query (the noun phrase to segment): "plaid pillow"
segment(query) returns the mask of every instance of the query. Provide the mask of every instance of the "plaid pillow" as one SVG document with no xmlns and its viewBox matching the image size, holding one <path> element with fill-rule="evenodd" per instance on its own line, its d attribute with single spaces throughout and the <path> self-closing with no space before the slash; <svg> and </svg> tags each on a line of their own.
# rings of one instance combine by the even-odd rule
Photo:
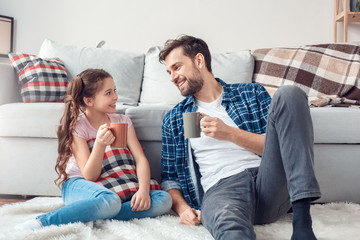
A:
<svg viewBox="0 0 360 240">
<path fill-rule="evenodd" d="M 30 102 L 62 102 L 66 92 L 68 81 L 66 70 L 64 64 L 58 59 L 43 59 L 31 54 L 21 54 L 9 53 L 8 55 L 13 65 L 17 72 L 21 88 L 20 92 L 22 97 L 23 102 L 27 103 Z"/>
<path fill-rule="evenodd" d="M 258 49 L 253 52 L 255 60 L 255 68 L 253 81 L 267 87 L 277 88 L 283 85 L 294 85 L 299 87 L 306 92 L 310 100 L 320 98 L 337 99 L 342 102 L 346 102 L 352 104 L 360 105 L 360 46 L 353 44 L 321 44 L 317 45 L 310 45 L 293 48 L 282 48 Z"/>
<path fill-rule="evenodd" d="M 120 197 L 123 202 L 131 200 L 132 196 L 138 191 L 139 187 L 137 175 L 136 176 L 135 162 L 131 153 L 127 148 L 123 149 L 112 149 L 104 153 L 102 168 L 101 174 L 99 178 L 96 182 L 101 185 L 111 190 L 116 193 Z M 160 186 L 157 181 L 151 179 L 150 184 L 150 190 L 160 190 Z M 96 139 L 88 140 L 88 145 L 91 151 L 94 143 Z"/>
</svg>

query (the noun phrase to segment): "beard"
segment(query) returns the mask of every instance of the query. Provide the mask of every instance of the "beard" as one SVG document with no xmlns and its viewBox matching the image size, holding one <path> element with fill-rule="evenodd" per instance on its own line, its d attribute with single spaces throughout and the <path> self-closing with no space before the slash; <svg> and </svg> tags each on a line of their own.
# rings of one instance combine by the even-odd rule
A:
<svg viewBox="0 0 360 240">
<path fill-rule="evenodd" d="M 204 81 L 198 72 L 193 76 L 188 78 L 186 78 L 187 85 L 188 85 L 186 89 L 180 90 L 181 95 L 185 97 L 191 95 L 193 95 L 200 91 L 203 85 Z"/>
</svg>

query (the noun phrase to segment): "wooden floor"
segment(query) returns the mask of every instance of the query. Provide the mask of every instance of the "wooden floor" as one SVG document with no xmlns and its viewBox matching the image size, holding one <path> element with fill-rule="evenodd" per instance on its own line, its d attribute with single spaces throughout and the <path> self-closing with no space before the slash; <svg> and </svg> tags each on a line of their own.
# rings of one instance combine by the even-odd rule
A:
<svg viewBox="0 0 360 240">
<path fill-rule="evenodd" d="M 13 195 L 0 195 L 0 208 L 2 205 L 9 204 L 19 202 L 23 202 L 28 200 L 32 198 L 32 197 L 17 196 Z"/>
</svg>

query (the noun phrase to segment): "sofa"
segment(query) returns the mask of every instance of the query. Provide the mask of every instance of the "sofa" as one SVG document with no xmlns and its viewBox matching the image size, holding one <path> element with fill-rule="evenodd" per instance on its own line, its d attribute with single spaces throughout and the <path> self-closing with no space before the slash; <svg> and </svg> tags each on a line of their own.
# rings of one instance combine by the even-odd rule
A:
<svg viewBox="0 0 360 240">
<path fill-rule="evenodd" d="M 132 121 L 141 144 L 150 163 L 152 178 L 161 181 L 161 130 L 162 120 L 167 111 L 183 98 L 172 84 L 164 66 L 158 62 L 158 53 L 162 47 L 152 47 L 145 53 L 132 53 L 120 50 L 68 45 L 45 39 L 37 55 L 32 55 L 30 63 L 38 72 L 19 70 L 19 63 L 6 60 L 0 62 L 0 80 L 2 84 L 0 91 L 0 195 L 51 196 L 60 196 L 60 189 L 53 183 L 57 176 L 54 169 L 57 156 L 57 140 L 56 131 L 63 109 L 61 99 L 31 99 L 25 97 L 40 94 L 44 91 L 59 91 L 63 94 L 66 89 L 66 84 L 55 84 L 58 89 L 34 88 L 29 90 L 29 82 L 47 77 L 42 72 L 41 64 L 48 59 L 55 59 L 62 64 L 61 73 L 57 73 L 65 83 L 83 70 L 89 68 L 103 68 L 114 77 L 119 97 L 117 105 L 117 112 L 129 116 Z M 335 49 L 339 46 L 342 58 L 346 51 L 340 47 L 349 46 L 358 47 L 350 44 L 329 44 L 323 52 L 316 50 L 318 46 L 314 45 L 286 48 L 258 49 L 254 50 L 212 54 L 213 75 L 229 83 L 244 82 L 254 82 L 264 85 L 271 94 L 280 86 L 292 84 L 301 87 L 308 95 L 314 129 L 314 138 L 315 170 L 323 196 L 317 202 L 328 202 L 343 201 L 360 203 L 360 129 L 360 110 L 356 93 L 359 88 L 359 74 L 353 66 L 342 75 L 333 73 L 333 68 L 345 68 L 345 63 L 336 62 L 325 67 L 320 64 L 322 57 L 330 56 L 332 60 L 339 60 Z M 334 94 L 334 86 L 324 90 L 315 83 L 321 74 L 323 83 L 330 83 L 334 76 L 342 79 L 342 89 L 350 84 L 346 91 Z M 309 79 L 310 85 L 306 80 L 310 72 L 315 72 L 316 77 Z M 359 68 L 357 60 L 348 60 L 349 65 L 356 63 Z M 23 56 L 17 53 L 12 56 Z M 360 55 L 360 51 L 352 55 Z M 25 91 L 32 91 L 30 95 Z M 20 77 L 24 78 L 19 82 Z"/>
</svg>

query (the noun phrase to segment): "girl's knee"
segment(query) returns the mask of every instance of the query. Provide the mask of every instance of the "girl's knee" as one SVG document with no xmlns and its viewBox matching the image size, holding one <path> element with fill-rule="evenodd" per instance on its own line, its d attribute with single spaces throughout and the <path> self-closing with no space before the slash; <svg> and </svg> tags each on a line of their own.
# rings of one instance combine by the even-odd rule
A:
<svg viewBox="0 0 360 240">
<path fill-rule="evenodd" d="M 121 208 L 121 201 L 120 197 L 116 194 L 112 192 L 109 192 L 99 195 L 102 201 L 101 200 L 101 205 L 98 210 L 99 212 L 102 216 L 102 218 L 111 218 L 117 215 L 119 212 Z"/>
<path fill-rule="evenodd" d="M 171 196 L 168 192 L 164 191 L 160 191 L 160 193 L 159 193 L 161 197 L 159 198 L 162 200 L 162 204 L 164 207 L 164 208 L 168 209 L 168 211 L 171 209 L 172 205 L 172 200 Z"/>
<path fill-rule="evenodd" d="M 157 190 L 159 191 L 154 192 L 152 196 L 152 204 L 158 214 L 156 215 L 161 215 L 165 214 L 169 212 L 172 206 L 172 199 L 170 195 L 170 194 L 165 191 Z"/>
</svg>

